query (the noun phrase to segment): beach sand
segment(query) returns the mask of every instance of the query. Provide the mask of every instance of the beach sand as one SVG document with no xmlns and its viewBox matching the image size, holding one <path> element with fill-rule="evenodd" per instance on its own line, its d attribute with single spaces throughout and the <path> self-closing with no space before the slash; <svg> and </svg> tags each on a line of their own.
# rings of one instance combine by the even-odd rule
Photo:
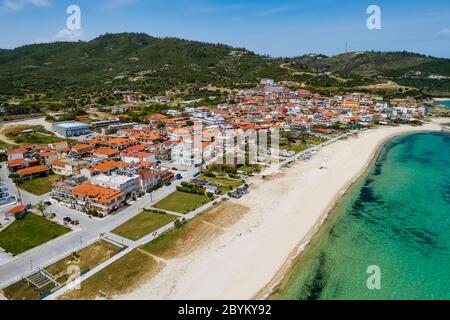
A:
<svg viewBox="0 0 450 320">
<path fill-rule="evenodd" d="M 190 300 L 211 299 L 242 299 L 263 298 L 273 285 L 277 283 L 288 268 L 290 262 L 310 238 L 343 193 L 367 168 L 377 151 L 385 141 L 396 135 L 412 132 L 441 130 L 437 123 L 428 123 L 421 127 L 404 126 L 374 129 L 359 133 L 357 136 L 341 140 L 322 149 L 306 162 L 299 162 L 291 168 L 285 169 L 263 182 L 261 177 L 253 177 L 251 193 L 240 200 L 229 201 L 245 207 L 249 210 L 239 221 L 228 227 L 218 236 L 205 242 L 187 255 L 181 255 L 167 261 L 166 267 L 154 277 L 129 294 L 117 297 L 117 299 L 186 299 Z"/>
</svg>

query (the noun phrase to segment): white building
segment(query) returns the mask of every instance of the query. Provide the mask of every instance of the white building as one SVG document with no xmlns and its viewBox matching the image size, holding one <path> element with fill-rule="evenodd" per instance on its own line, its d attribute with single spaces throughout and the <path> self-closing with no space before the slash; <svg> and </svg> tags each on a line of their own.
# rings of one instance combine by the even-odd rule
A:
<svg viewBox="0 0 450 320">
<path fill-rule="evenodd" d="M 91 183 L 94 184 L 118 190 L 124 192 L 127 197 L 130 196 L 136 195 L 140 190 L 141 185 L 139 176 L 129 173 L 121 172 L 117 172 L 110 176 L 102 174 L 96 176 L 91 179 Z"/>
</svg>

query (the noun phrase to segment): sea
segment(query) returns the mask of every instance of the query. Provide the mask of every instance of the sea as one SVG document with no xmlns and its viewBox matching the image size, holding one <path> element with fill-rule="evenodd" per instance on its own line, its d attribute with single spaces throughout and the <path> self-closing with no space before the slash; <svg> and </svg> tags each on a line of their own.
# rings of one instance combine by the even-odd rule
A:
<svg viewBox="0 0 450 320">
<path fill-rule="evenodd" d="M 440 102 L 437 104 L 448 106 L 446 107 L 450 108 L 450 100 L 446 100 L 442 101 L 438 101 Z"/>
<path fill-rule="evenodd" d="M 284 279 L 271 295 L 269 299 L 306 300 L 376 300 L 385 299 L 389 300 L 406 299 L 420 300 L 437 299 L 450 299 L 450 133 L 419 133 L 400 136 L 386 143 L 367 172 L 349 190 L 339 203 L 312 242 L 297 259 Z"/>
</svg>

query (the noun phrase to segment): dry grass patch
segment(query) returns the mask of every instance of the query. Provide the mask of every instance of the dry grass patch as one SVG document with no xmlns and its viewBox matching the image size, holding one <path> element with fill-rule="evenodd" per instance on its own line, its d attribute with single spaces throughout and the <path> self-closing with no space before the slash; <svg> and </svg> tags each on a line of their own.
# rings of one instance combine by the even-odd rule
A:
<svg viewBox="0 0 450 320">
<path fill-rule="evenodd" d="M 223 233 L 225 229 L 231 226 L 241 218 L 245 214 L 248 212 L 248 208 L 243 206 L 229 203 L 224 203 L 195 218 L 184 225 L 168 232 L 141 248 L 153 255 L 167 259 L 184 256 L 194 251 L 203 245 L 208 243 Z"/>
<path fill-rule="evenodd" d="M 119 295 L 126 294 L 137 288 L 142 283 L 149 280 L 163 268 L 164 264 L 157 261 L 149 255 L 138 250 L 134 250 L 91 277 L 81 283 L 81 290 L 74 290 L 61 297 L 62 300 L 83 300 L 110 299 L 115 296 Z"/>
</svg>

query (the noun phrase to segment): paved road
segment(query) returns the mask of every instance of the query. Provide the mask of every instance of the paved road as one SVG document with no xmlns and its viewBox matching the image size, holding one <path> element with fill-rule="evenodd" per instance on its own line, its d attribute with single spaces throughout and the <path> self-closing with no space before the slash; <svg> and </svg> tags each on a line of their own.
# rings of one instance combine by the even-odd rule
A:
<svg viewBox="0 0 450 320">
<path fill-rule="evenodd" d="M 21 279 L 24 274 L 28 274 L 40 268 L 44 268 L 53 263 L 76 251 L 81 247 L 93 242 L 101 236 L 106 234 L 120 225 L 139 214 L 143 209 L 153 206 L 156 202 L 164 198 L 176 190 L 176 188 L 181 182 L 190 179 L 196 170 L 192 169 L 188 172 L 183 172 L 184 179 L 176 182 L 169 187 L 165 187 L 155 191 L 152 195 L 148 194 L 134 203 L 118 212 L 103 219 L 91 219 L 84 215 L 59 204 L 54 204 L 48 208 L 48 212 L 56 213 L 57 219 L 62 219 L 67 216 L 80 222 L 79 231 L 75 231 L 35 248 L 16 257 L 13 261 L 1 266 L 0 267 L 0 288 L 3 288 Z"/>
</svg>

